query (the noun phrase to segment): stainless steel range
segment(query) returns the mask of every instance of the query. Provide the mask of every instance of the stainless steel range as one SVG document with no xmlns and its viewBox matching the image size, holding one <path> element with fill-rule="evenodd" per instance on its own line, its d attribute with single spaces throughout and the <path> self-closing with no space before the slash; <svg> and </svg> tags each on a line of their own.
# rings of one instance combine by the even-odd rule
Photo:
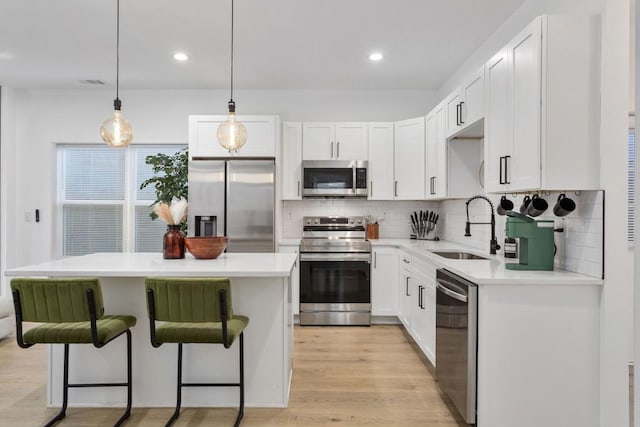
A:
<svg viewBox="0 0 640 427">
<path fill-rule="evenodd" d="M 303 217 L 303 236 L 300 248 L 300 325 L 370 325 L 371 303 L 370 277 L 371 245 L 366 239 L 366 221 L 364 217 Z"/>
</svg>

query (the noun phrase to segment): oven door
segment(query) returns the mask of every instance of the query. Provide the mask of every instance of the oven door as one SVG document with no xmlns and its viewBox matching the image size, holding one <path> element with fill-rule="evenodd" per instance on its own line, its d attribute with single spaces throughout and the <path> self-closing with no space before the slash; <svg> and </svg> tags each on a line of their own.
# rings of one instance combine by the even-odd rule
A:
<svg viewBox="0 0 640 427">
<path fill-rule="evenodd" d="M 301 253 L 300 260 L 300 324 L 369 324 L 371 307 L 370 272 L 370 253 Z"/>
</svg>

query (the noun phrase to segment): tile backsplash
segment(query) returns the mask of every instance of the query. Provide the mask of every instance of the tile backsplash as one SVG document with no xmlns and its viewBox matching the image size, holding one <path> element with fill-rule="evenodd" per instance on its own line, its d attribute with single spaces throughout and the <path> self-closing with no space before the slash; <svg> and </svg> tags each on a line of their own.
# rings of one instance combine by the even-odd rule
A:
<svg viewBox="0 0 640 427">
<path fill-rule="evenodd" d="M 302 234 L 302 216 L 357 216 L 372 215 L 380 220 L 379 238 L 408 238 L 411 232 L 409 214 L 420 209 L 434 211 L 440 215 L 436 234 L 440 239 L 471 246 L 483 252 L 489 253 L 490 225 L 471 225 L 471 237 L 464 237 L 466 217 L 466 200 L 460 199 L 437 202 L 423 201 L 376 201 L 345 199 L 308 199 L 300 201 L 284 201 L 282 207 L 282 238 L 300 238 Z M 604 195 L 602 191 L 584 191 L 577 194 L 570 192 L 566 195 L 575 201 L 577 208 L 570 214 L 561 218 L 553 215 L 553 208 L 560 193 L 556 192 L 540 194 L 550 205 L 545 213 L 535 219 L 554 220 L 554 228 L 564 228 L 564 232 L 555 232 L 555 242 L 557 249 L 554 263 L 557 268 L 597 277 L 602 277 L 603 269 L 603 227 Z M 471 222 L 490 222 L 489 204 L 482 200 L 475 200 L 469 204 L 469 216 Z M 496 215 L 496 233 L 499 245 L 504 246 L 506 216 Z M 514 204 L 514 210 L 518 211 L 525 194 L 507 196 Z M 502 195 L 488 195 L 496 207 Z M 498 252 L 499 256 L 503 256 L 502 248 Z"/>
<path fill-rule="evenodd" d="M 298 238 L 302 236 L 302 216 L 360 216 L 371 215 L 379 219 L 379 238 L 408 238 L 411 232 L 410 225 L 410 214 L 421 209 L 439 211 L 440 202 L 416 201 L 376 201 L 345 199 L 309 199 L 300 201 L 284 201 L 282 213 L 283 222 L 282 227 L 282 238 Z"/>
<path fill-rule="evenodd" d="M 602 277 L 603 269 L 603 227 L 604 195 L 602 191 L 584 191 L 577 194 L 572 192 L 566 193 L 577 205 L 576 210 L 564 217 L 553 216 L 553 208 L 560 193 L 556 192 L 540 194 L 550 205 L 545 213 L 535 219 L 554 220 L 554 228 L 563 228 L 564 232 L 555 233 L 555 242 L 557 249 L 555 260 L 555 267 L 596 277 Z M 490 234 L 490 225 L 471 225 L 471 237 L 465 237 L 466 207 L 465 200 L 447 200 L 440 203 L 440 209 L 444 214 L 440 230 L 440 237 L 446 240 L 471 246 L 488 253 Z M 489 204 L 482 200 L 474 200 L 469 206 L 470 222 L 489 222 L 490 218 Z M 496 233 L 499 244 L 504 246 L 506 216 L 496 215 Z M 507 196 L 514 204 L 514 210 L 518 212 L 525 194 Z M 502 195 L 487 195 L 496 207 Z"/>
</svg>

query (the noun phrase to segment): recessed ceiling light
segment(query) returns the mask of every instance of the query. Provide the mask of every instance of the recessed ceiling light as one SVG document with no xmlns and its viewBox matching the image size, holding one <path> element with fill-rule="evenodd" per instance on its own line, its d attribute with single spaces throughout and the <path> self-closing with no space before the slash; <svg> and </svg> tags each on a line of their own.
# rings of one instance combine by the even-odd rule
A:
<svg viewBox="0 0 640 427">
<path fill-rule="evenodd" d="M 173 58 L 178 61 L 183 62 L 188 60 L 189 59 L 188 55 L 182 52 L 178 52 L 173 55 Z"/>
<path fill-rule="evenodd" d="M 369 59 L 372 61 L 379 61 L 383 59 L 383 57 L 382 53 L 376 52 L 369 54 Z"/>
</svg>

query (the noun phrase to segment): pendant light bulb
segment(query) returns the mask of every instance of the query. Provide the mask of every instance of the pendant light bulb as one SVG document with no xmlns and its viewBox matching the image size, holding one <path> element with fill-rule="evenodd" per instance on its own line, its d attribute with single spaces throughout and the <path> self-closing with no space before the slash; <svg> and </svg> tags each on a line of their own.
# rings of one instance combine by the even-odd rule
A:
<svg viewBox="0 0 640 427">
<path fill-rule="evenodd" d="M 237 152 L 241 147 L 245 145 L 247 138 L 247 132 L 245 126 L 240 122 L 235 120 L 235 103 L 231 100 L 229 103 L 229 119 L 219 125 L 217 132 L 217 138 L 221 146 L 228 150 L 230 152 Z"/>
<path fill-rule="evenodd" d="M 103 122 L 100 128 L 100 134 L 103 141 L 108 145 L 114 147 L 124 147 L 130 144 L 133 138 L 132 128 L 129 122 L 122 117 L 122 113 L 120 107 L 120 102 L 117 98 L 114 102 L 115 107 L 113 116 Z"/>
<path fill-rule="evenodd" d="M 230 99 L 228 103 L 229 116 L 228 120 L 220 124 L 217 130 L 217 137 L 219 144 L 231 153 L 237 153 L 240 148 L 245 145 L 247 138 L 247 132 L 245 126 L 240 122 L 236 121 L 235 116 L 235 103 L 233 100 L 233 54 L 234 2 L 231 0 L 231 68 L 230 95 Z"/>
<path fill-rule="evenodd" d="M 100 127 L 100 134 L 103 141 L 108 145 L 114 147 L 124 147 L 130 144 L 133 138 L 132 128 L 129 122 L 122 117 L 121 106 L 121 102 L 118 96 L 119 92 L 119 20 L 120 0 L 117 0 L 117 17 L 116 40 L 116 98 L 114 101 L 114 111 L 113 116 L 105 120 Z"/>
</svg>

